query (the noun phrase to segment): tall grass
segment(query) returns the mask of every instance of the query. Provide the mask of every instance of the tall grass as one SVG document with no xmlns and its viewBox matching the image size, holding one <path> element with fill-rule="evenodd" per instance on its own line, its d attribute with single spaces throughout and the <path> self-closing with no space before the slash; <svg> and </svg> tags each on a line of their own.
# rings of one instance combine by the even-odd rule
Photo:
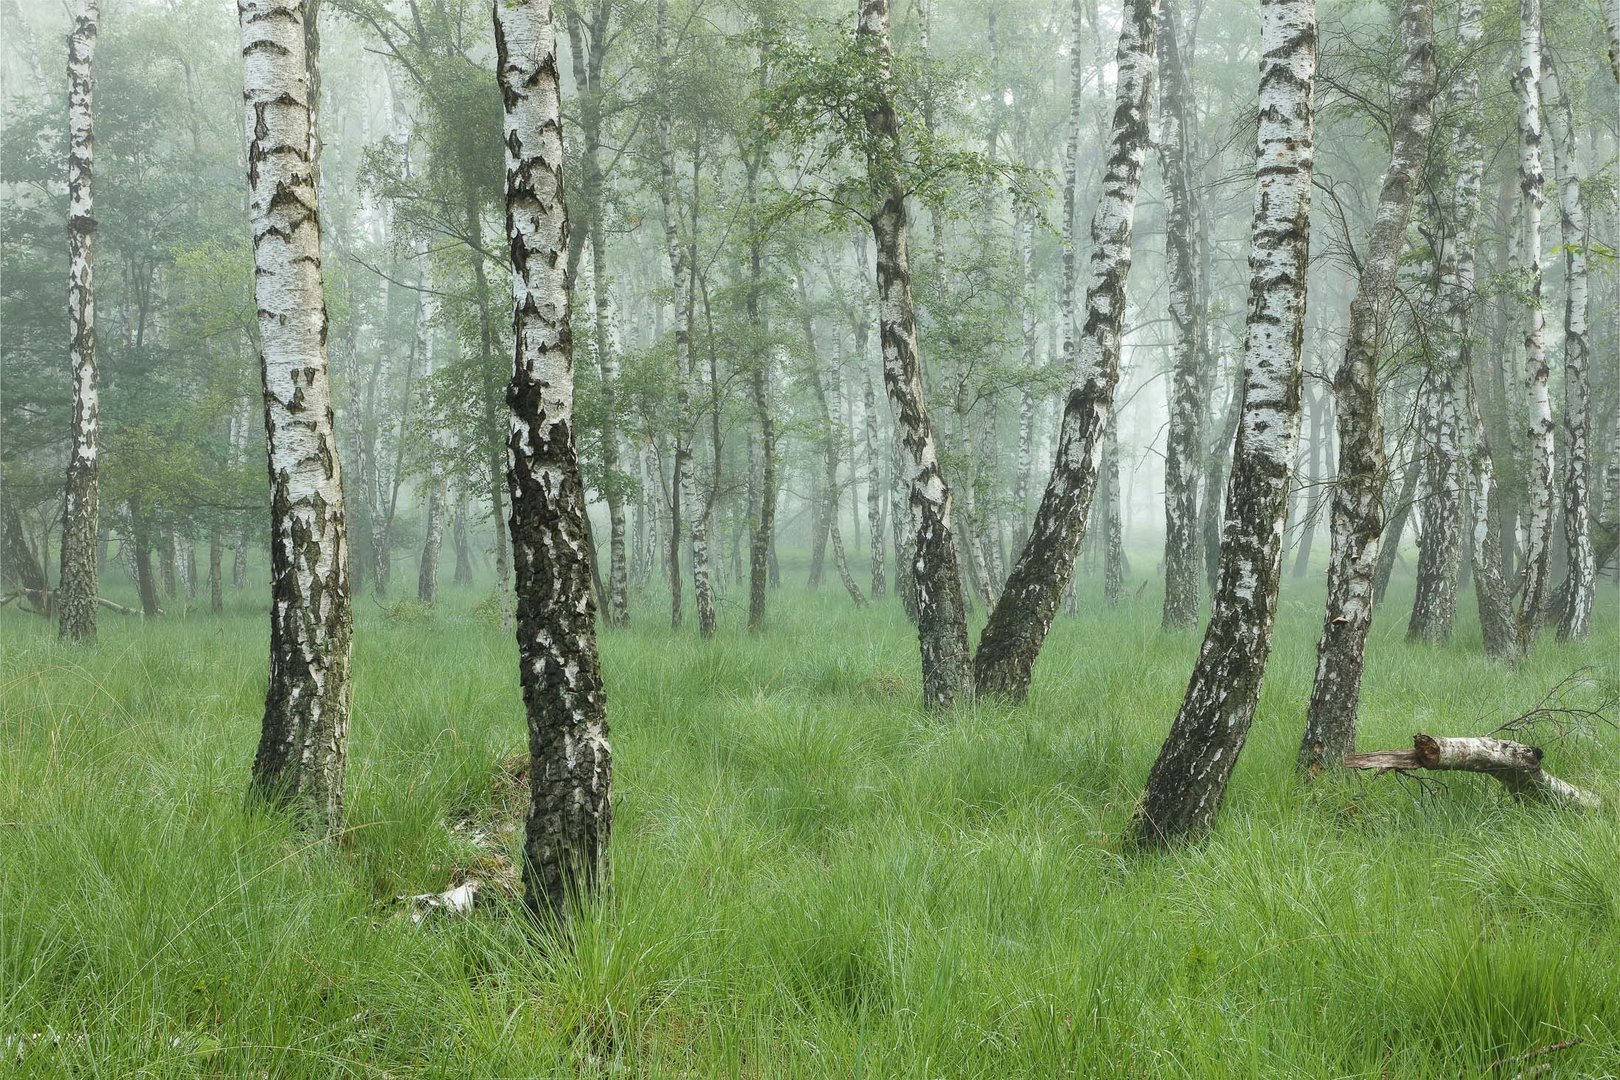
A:
<svg viewBox="0 0 1620 1080">
<path fill-rule="evenodd" d="M 1082 618 L 1059 620 L 1024 708 L 979 704 L 941 722 L 919 713 L 915 638 L 893 601 L 857 614 L 840 595 L 777 591 L 768 635 L 748 638 L 733 607 L 713 643 L 671 632 L 652 597 L 629 630 L 602 632 L 616 763 L 612 886 L 564 951 L 532 936 L 508 908 L 413 924 L 390 902 L 398 894 L 437 890 L 476 854 L 445 828 L 446 818 L 490 800 L 491 763 L 525 745 L 512 641 L 455 592 L 437 614 L 359 606 L 348 831 L 336 845 L 311 845 L 243 801 L 265 679 L 265 622 L 253 597 L 233 597 L 229 612 L 141 623 L 104 616 L 101 644 L 89 650 L 58 646 L 42 620 L 8 611 L 0 621 L 0 1069 L 51 1077 L 743 1076 L 747 1077 L 1378 1076 L 1458 1078 L 1515 1054 L 1576 1037 L 1581 1044 L 1546 1059 L 1570 1077 L 1620 1073 L 1620 835 L 1611 812 L 1581 818 L 1514 805 L 1487 779 L 1458 776 L 1431 799 L 1389 777 L 1299 787 L 1292 770 L 1320 610 L 1312 589 L 1287 593 L 1259 716 L 1215 836 L 1205 845 L 1147 858 L 1123 857 L 1115 842 L 1183 691 L 1198 638 L 1160 635 L 1152 593 L 1110 612 L 1088 594 Z M 1518 671 L 1484 664 L 1473 626 L 1445 648 L 1406 645 L 1399 592 L 1379 615 L 1363 705 L 1363 745 L 1406 746 L 1413 731 L 1477 734 L 1518 711 L 1570 670 L 1588 664 L 1611 689 L 1620 683 L 1620 637 L 1611 588 L 1588 646 L 1544 642 Z M 1620 735 L 1553 746 L 1552 769 L 1620 805 Z"/>
</svg>

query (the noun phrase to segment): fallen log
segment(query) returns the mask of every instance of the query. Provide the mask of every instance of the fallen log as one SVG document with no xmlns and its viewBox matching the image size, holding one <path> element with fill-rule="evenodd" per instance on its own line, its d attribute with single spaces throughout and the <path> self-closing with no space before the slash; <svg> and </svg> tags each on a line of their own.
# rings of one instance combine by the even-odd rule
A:
<svg viewBox="0 0 1620 1080">
<path fill-rule="evenodd" d="M 121 614 L 140 617 L 144 617 L 144 612 L 139 609 L 125 606 L 102 597 L 97 597 L 97 604 L 108 609 Z M 160 615 L 164 614 L 163 609 L 157 609 L 156 614 Z"/>
<path fill-rule="evenodd" d="M 1475 772 L 1491 776 L 1501 782 L 1516 799 L 1540 802 L 1568 809 L 1595 810 L 1601 808 L 1601 799 L 1558 778 L 1542 769 L 1543 750 L 1539 747 L 1488 737 L 1438 737 L 1420 733 L 1413 736 L 1413 748 L 1409 750 L 1384 750 L 1346 755 L 1343 762 L 1346 768 L 1404 772 L 1415 770 Z"/>
</svg>

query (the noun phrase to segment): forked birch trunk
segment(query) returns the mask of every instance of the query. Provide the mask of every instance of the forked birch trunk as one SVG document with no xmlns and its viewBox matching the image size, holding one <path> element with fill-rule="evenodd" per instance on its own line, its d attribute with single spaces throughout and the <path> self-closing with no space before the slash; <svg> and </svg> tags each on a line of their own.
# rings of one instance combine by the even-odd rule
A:
<svg viewBox="0 0 1620 1080">
<path fill-rule="evenodd" d="M 1110 421 L 1118 379 L 1126 284 L 1131 264 L 1133 218 L 1149 133 L 1158 13 L 1157 0 L 1128 0 L 1115 54 L 1119 72 L 1102 194 L 1091 223 L 1092 250 L 1088 275 L 1085 318 L 1073 357 L 1072 385 L 1064 409 L 1055 459 L 1031 532 L 981 636 L 974 662 L 976 690 L 1022 701 L 1027 695 L 1033 667 L 1072 574 L 1097 485 L 1104 430 Z"/>
<path fill-rule="evenodd" d="M 1427 158 L 1435 77 L 1433 0 L 1402 0 L 1398 32 L 1404 51 L 1390 164 L 1383 177 L 1372 233 L 1351 306 L 1346 351 L 1333 383 L 1337 405 L 1338 469 L 1331 510 L 1331 544 L 1327 600 L 1315 674 L 1299 756 L 1300 767 L 1310 776 L 1337 762 L 1354 747 L 1367 637 L 1372 625 L 1374 580 L 1383 528 L 1383 508 L 1387 475 L 1379 396 L 1379 364 L 1387 331 L 1410 214 Z"/>
<path fill-rule="evenodd" d="M 1148 778 L 1146 790 L 1129 827 L 1128 841 L 1137 846 L 1158 846 L 1211 829 L 1253 718 L 1268 656 L 1280 574 L 1281 544 L 1298 424 L 1308 256 L 1317 34 L 1314 0 L 1262 0 L 1256 174 L 1242 413 L 1227 496 L 1219 575 L 1212 616 L 1181 708 Z"/>
<path fill-rule="evenodd" d="M 610 832 L 610 763 L 605 700 L 596 643 L 591 561 L 585 524 L 586 504 L 575 448 L 574 382 L 569 299 L 564 261 L 569 229 L 563 189 L 563 141 L 556 43 L 549 0 L 500 0 L 494 6 L 498 77 L 505 113 L 507 235 L 514 275 L 514 362 L 507 398 L 511 408 L 507 473 L 516 582 L 519 671 L 528 722 L 530 803 L 525 828 L 523 870 L 526 904 L 537 914 L 561 920 L 571 904 L 596 892 Z"/>
<path fill-rule="evenodd" d="M 270 485 L 271 527 L 271 589 L 270 675 L 261 737 L 253 769 L 253 788 L 276 803 L 292 806 L 312 832 L 329 834 L 341 828 L 350 695 L 351 609 L 346 548 L 345 509 L 327 368 L 327 331 L 314 160 L 316 141 L 303 0 L 239 0 L 246 110 L 248 180 Z"/>
</svg>

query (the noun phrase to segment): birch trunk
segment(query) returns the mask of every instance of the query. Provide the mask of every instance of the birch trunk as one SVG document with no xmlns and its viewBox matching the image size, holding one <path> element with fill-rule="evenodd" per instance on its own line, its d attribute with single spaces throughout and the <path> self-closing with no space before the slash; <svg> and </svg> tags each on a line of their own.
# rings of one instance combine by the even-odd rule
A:
<svg viewBox="0 0 1620 1080">
<path fill-rule="evenodd" d="M 758 517 L 752 531 L 749 556 L 749 603 L 747 625 L 751 634 L 763 631 L 766 611 L 769 557 L 776 526 L 778 490 L 776 430 L 770 394 L 772 348 L 768 340 L 763 283 L 764 242 L 759 227 L 757 196 L 758 173 L 764 157 L 762 145 L 749 160 L 745 196 L 750 217 L 749 262 L 749 284 L 745 299 L 746 316 L 752 333 L 755 353 L 750 382 L 754 409 L 760 430 L 761 452 Z"/>
<path fill-rule="evenodd" d="M 859 352 L 863 378 L 864 439 L 867 467 L 867 504 L 868 532 L 872 596 L 881 597 L 887 594 L 887 578 L 885 560 L 886 545 L 882 515 L 881 494 L 882 490 L 875 388 L 867 362 L 867 352 L 864 347 L 866 334 L 859 334 L 862 347 Z"/>
<path fill-rule="evenodd" d="M 1560 239 L 1564 257 L 1565 297 L 1564 328 L 1564 444 L 1563 526 L 1567 552 L 1568 572 L 1561 594 L 1558 629 L 1558 640 L 1583 640 L 1589 635 L 1595 602 L 1596 570 L 1591 526 L 1592 508 L 1589 473 L 1590 418 L 1587 235 L 1574 115 L 1554 68 L 1549 64 L 1543 78 L 1550 130 L 1553 136 L 1560 210 Z"/>
<path fill-rule="evenodd" d="M 507 398 L 511 408 L 507 466 L 516 585 L 519 671 L 528 722 L 530 801 L 524 840 L 525 899 L 531 911 L 560 921 L 571 903 L 596 892 L 610 832 L 610 761 L 604 693 L 597 650 L 585 500 L 575 448 L 574 386 L 569 297 L 563 263 L 569 231 L 562 179 L 564 154 L 555 37 L 549 0 L 502 0 L 494 5 L 498 77 L 505 113 L 507 235 L 514 275 L 514 361 Z"/>
<path fill-rule="evenodd" d="M 1315 674 L 1299 756 L 1300 767 L 1310 776 L 1338 763 L 1354 746 L 1367 636 L 1372 625 L 1374 580 L 1383 528 L 1383 509 L 1387 470 L 1379 398 L 1379 363 L 1387 333 L 1409 218 L 1428 154 L 1435 76 L 1433 0 L 1402 0 L 1398 31 L 1404 50 L 1390 163 L 1383 177 L 1372 233 L 1351 305 L 1346 352 L 1333 382 L 1337 406 L 1338 468 L 1331 510 L 1331 543 L 1327 598 Z"/>
<path fill-rule="evenodd" d="M 1420 427 L 1423 462 L 1423 522 L 1420 537 L 1415 598 L 1407 633 L 1408 640 L 1426 640 L 1438 643 L 1449 640 L 1455 616 L 1461 543 L 1460 460 L 1457 444 L 1458 419 L 1452 373 L 1441 361 L 1427 369 L 1420 395 L 1422 419 Z"/>
<path fill-rule="evenodd" d="M 868 185 L 874 208 L 870 219 L 876 247 L 876 276 L 884 381 L 908 473 L 907 500 L 913 531 L 912 565 L 916 590 L 924 706 L 935 711 L 951 708 L 959 694 L 970 691 L 968 640 L 954 540 L 951 529 L 951 495 L 944 478 L 924 395 L 909 264 L 907 196 L 899 171 L 901 129 L 894 103 L 889 0 L 861 0 L 856 39 L 876 64 L 865 121 L 872 140 L 866 163 Z"/>
<path fill-rule="evenodd" d="M 347 562 L 344 503 L 327 368 L 325 306 L 314 164 L 315 128 L 303 0 L 240 0 L 249 193 L 270 486 L 272 603 L 269 682 L 261 738 L 252 774 L 257 793 L 294 809 L 313 832 L 328 834 L 341 828 L 350 695 L 351 610 Z"/>
<path fill-rule="evenodd" d="M 1161 0 L 1159 59 L 1162 91 L 1159 154 L 1167 204 L 1166 249 L 1170 316 L 1174 329 L 1165 466 L 1165 590 L 1161 626 L 1167 631 L 1196 629 L 1199 620 L 1202 543 L 1198 511 L 1203 435 L 1203 310 L 1200 304 L 1198 214 L 1190 157 L 1192 144 L 1190 79 L 1179 41 L 1182 30 L 1176 0 Z"/>
<path fill-rule="evenodd" d="M 1518 273 L 1525 305 L 1523 351 L 1529 424 L 1529 443 L 1526 461 L 1526 541 L 1523 591 L 1517 618 L 1521 649 L 1528 650 L 1538 630 L 1549 579 L 1553 530 L 1554 433 L 1545 342 L 1545 316 L 1542 292 L 1542 223 L 1544 180 L 1541 156 L 1542 118 L 1540 87 L 1542 73 L 1540 0 L 1521 0 L 1519 13 L 1520 61 L 1513 80 L 1518 102 L 1519 148 L 1519 188 L 1522 235 Z"/>
<path fill-rule="evenodd" d="M 1157 0 L 1128 0 L 1116 52 L 1119 73 L 1102 194 L 1091 222 L 1092 251 L 1088 273 L 1085 322 L 1071 355 L 1073 383 L 1063 413 L 1056 456 L 1031 532 L 981 636 L 974 663 L 976 689 L 1018 701 L 1027 696 L 1033 666 L 1070 579 L 1096 489 L 1104 429 L 1108 426 L 1119 376 L 1120 343 L 1131 258 L 1133 216 L 1149 134 L 1158 14 Z M 1077 107 L 1070 122 L 1079 122 Z"/>
<path fill-rule="evenodd" d="M 1270 646 L 1280 572 L 1281 544 L 1298 423 L 1309 238 L 1309 205 L 1314 158 L 1313 109 L 1317 35 L 1314 0 L 1262 0 L 1256 175 L 1242 412 L 1227 499 L 1218 584 L 1213 612 L 1182 706 L 1148 778 L 1145 794 L 1129 828 L 1128 840 L 1136 846 L 1158 846 L 1211 829 L 1254 714 Z"/>
<path fill-rule="evenodd" d="M 93 234 L 96 227 L 92 195 L 94 56 L 99 16 L 97 0 L 75 0 L 72 30 L 68 40 L 68 228 L 69 272 L 68 277 L 69 357 L 73 386 L 72 434 L 64 495 L 58 604 L 62 640 L 92 641 L 96 638 L 99 584 L 97 562 L 99 471 L 99 397 L 95 347 L 93 272 Z"/>
</svg>

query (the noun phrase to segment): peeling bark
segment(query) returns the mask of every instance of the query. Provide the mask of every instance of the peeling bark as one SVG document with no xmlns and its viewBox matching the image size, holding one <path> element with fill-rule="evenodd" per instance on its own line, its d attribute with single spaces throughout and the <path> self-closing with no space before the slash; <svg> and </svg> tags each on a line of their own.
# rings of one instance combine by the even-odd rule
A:
<svg viewBox="0 0 1620 1080">
<path fill-rule="evenodd" d="M 1131 257 L 1133 218 L 1149 133 L 1158 13 L 1157 0 L 1128 0 L 1116 50 L 1119 73 L 1102 193 L 1091 223 L 1092 250 L 1088 275 L 1085 322 L 1070 358 L 1074 377 L 1062 418 L 1056 456 L 1030 536 L 982 633 L 974 662 L 975 688 L 1017 701 L 1026 698 L 1033 667 L 1073 571 L 1098 481 L 1099 460 L 1119 378 L 1120 346 Z"/>
<path fill-rule="evenodd" d="M 528 723 L 530 800 L 524 843 L 525 900 L 531 911 L 559 920 L 566 917 L 570 903 L 597 890 L 610 832 L 610 758 L 604 693 L 597 650 L 584 492 L 575 448 L 574 383 L 569 299 L 564 264 L 569 228 L 563 188 L 563 141 L 555 33 L 549 0 L 495 0 L 494 9 L 498 79 L 505 109 L 506 223 L 514 287 L 514 358 L 507 399 L 511 409 L 507 466 L 516 585 L 519 670 Z"/>
<path fill-rule="evenodd" d="M 1334 380 L 1339 454 L 1331 513 L 1331 545 L 1327 599 L 1312 690 L 1298 761 L 1307 775 L 1314 775 L 1354 748 L 1367 636 L 1372 626 L 1374 579 L 1382 534 L 1386 466 L 1379 398 L 1379 362 L 1387 332 L 1409 218 L 1428 154 L 1435 77 L 1433 0 L 1403 0 L 1397 30 L 1405 52 L 1397 91 L 1399 106 L 1389 165 L 1383 177 L 1372 233 L 1351 306 L 1346 351 Z"/>
<path fill-rule="evenodd" d="M 69 278 L 68 282 L 69 356 L 73 387 L 72 434 L 64 495 L 58 602 L 61 640 L 94 641 L 97 628 L 98 572 L 96 550 L 99 527 L 99 392 L 95 345 L 93 270 L 93 234 L 96 227 L 92 194 L 94 57 L 99 15 L 97 0 L 75 0 L 72 31 L 68 40 L 68 224 Z"/>
<path fill-rule="evenodd" d="M 270 486 L 272 599 L 269 682 L 261 737 L 253 769 L 254 790 L 275 803 L 292 807 L 310 831 L 326 835 L 342 828 L 344 771 L 350 701 L 351 610 L 347 564 L 345 510 L 327 367 L 327 332 L 315 174 L 315 119 L 303 0 L 239 0 L 246 111 L 248 182 Z"/>
<path fill-rule="evenodd" d="M 1215 607 L 1182 706 L 1155 763 L 1127 835 L 1133 846 L 1154 847 L 1207 832 L 1212 826 L 1253 719 L 1270 647 L 1280 573 L 1282 535 L 1298 429 L 1314 149 L 1313 132 L 1317 34 L 1314 0 L 1263 0 L 1250 296 L 1244 362 L 1242 413 L 1227 500 Z"/>
</svg>

